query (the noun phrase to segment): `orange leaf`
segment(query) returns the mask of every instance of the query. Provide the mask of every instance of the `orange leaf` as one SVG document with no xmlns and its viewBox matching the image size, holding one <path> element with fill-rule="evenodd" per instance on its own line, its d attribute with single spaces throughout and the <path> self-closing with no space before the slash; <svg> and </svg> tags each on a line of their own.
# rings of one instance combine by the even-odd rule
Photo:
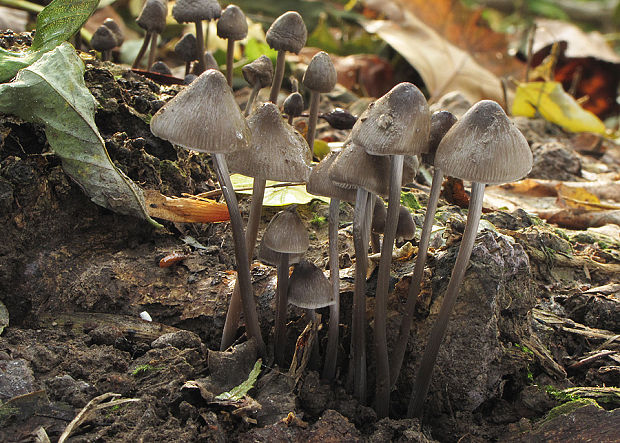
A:
<svg viewBox="0 0 620 443">
<path fill-rule="evenodd" d="M 170 221 L 176 222 L 197 223 L 222 222 L 229 220 L 229 213 L 226 205 L 222 203 L 196 197 L 182 198 L 174 198 L 167 197 L 155 190 L 146 190 L 144 194 L 147 209 L 150 216 L 164 219 Z"/>
</svg>

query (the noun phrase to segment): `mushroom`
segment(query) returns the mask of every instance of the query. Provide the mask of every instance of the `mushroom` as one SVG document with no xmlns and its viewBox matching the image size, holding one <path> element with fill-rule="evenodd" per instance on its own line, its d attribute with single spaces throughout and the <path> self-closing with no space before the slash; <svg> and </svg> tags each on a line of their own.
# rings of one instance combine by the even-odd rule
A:
<svg viewBox="0 0 620 443">
<path fill-rule="evenodd" d="M 93 49 L 100 52 L 102 61 L 106 61 L 110 59 L 111 52 L 112 48 L 116 47 L 118 44 L 116 37 L 113 31 L 106 26 L 102 25 L 96 29 L 91 39 L 91 45 Z"/>
<path fill-rule="evenodd" d="M 172 75 L 172 73 L 169 67 L 167 66 L 165 62 L 161 61 L 157 61 L 151 66 L 149 70 L 152 72 L 170 76 Z"/>
<path fill-rule="evenodd" d="M 310 100 L 307 139 L 310 150 L 313 153 L 314 142 L 319 109 L 320 93 L 326 93 L 331 91 L 337 83 L 337 73 L 329 55 L 325 52 L 321 51 L 314 55 L 309 64 L 304 74 L 302 81 L 305 87 L 311 91 Z"/>
<path fill-rule="evenodd" d="M 367 109 L 354 126 L 351 132 L 352 141 L 360 145 L 370 154 L 378 156 L 390 156 L 390 169 L 389 200 L 379 266 L 375 303 L 375 322 L 374 326 L 376 361 L 376 386 L 375 409 L 379 417 L 387 417 L 389 408 L 389 361 L 386 330 L 387 306 L 387 295 L 389 287 L 389 275 L 399 211 L 404 155 L 416 155 L 426 151 L 430 127 L 430 115 L 424 95 L 411 83 L 404 82 L 397 85 Z"/>
<path fill-rule="evenodd" d="M 385 204 L 381 198 L 376 198 L 373 213 L 371 227 L 371 249 L 373 253 L 379 253 L 381 248 L 380 243 L 380 235 L 384 233 L 385 227 L 385 223 L 387 214 L 387 210 Z"/>
<path fill-rule="evenodd" d="M 242 73 L 247 82 L 252 86 L 252 91 L 245 108 L 244 115 L 248 116 L 252 109 L 253 104 L 261 88 L 267 87 L 272 83 L 273 77 L 273 66 L 271 60 L 266 55 L 262 55 L 252 62 L 243 66 Z"/>
<path fill-rule="evenodd" d="M 309 237 L 305 226 L 296 211 L 296 205 L 291 205 L 286 209 L 276 214 L 270 222 L 266 229 L 262 240 L 266 247 L 281 254 L 277 269 L 277 290 L 274 341 L 274 352 L 275 360 L 282 368 L 285 364 L 284 356 L 286 341 L 286 335 L 285 330 L 288 299 L 289 259 L 289 255 L 303 253 L 309 248 Z"/>
<path fill-rule="evenodd" d="M 176 44 L 174 48 L 175 54 L 181 58 L 185 63 L 185 75 L 188 75 L 191 71 L 191 62 L 197 59 L 197 41 L 194 35 L 190 33 L 184 35 Z"/>
<path fill-rule="evenodd" d="M 298 91 L 298 80 L 293 77 L 291 81 L 292 85 L 292 93 L 287 97 L 283 103 L 283 109 L 284 113 L 288 116 L 288 122 L 291 126 L 293 123 L 293 119 L 301 115 L 303 111 L 304 107 L 304 102 L 303 97 Z"/>
<path fill-rule="evenodd" d="M 232 86 L 233 68 L 234 42 L 245 38 L 248 33 L 248 27 L 246 18 L 242 10 L 238 6 L 230 4 L 222 12 L 217 24 L 217 36 L 223 39 L 227 39 L 226 77 L 229 86 Z"/>
<path fill-rule="evenodd" d="M 276 103 L 280 89 L 284 74 L 285 62 L 285 55 L 287 51 L 298 54 L 305 45 L 307 37 L 307 30 L 300 13 L 293 11 L 288 11 L 277 18 L 272 24 L 266 33 L 266 40 L 270 47 L 277 51 L 276 69 L 270 93 L 269 101 Z"/>
<path fill-rule="evenodd" d="M 143 43 L 131 68 L 137 68 L 150 42 L 150 51 L 147 66 L 149 67 L 154 63 L 157 46 L 157 41 L 158 35 L 162 33 L 166 24 L 166 18 L 168 11 L 168 5 L 167 0 L 146 0 L 140 13 L 136 21 L 138 25 L 146 31 Z"/>
<path fill-rule="evenodd" d="M 206 68 L 206 62 L 204 53 L 205 49 L 204 43 L 206 38 L 203 35 L 202 20 L 207 20 L 207 34 L 209 27 L 209 22 L 220 17 L 221 13 L 221 7 L 217 0 L 178 0 L 175 4 L 172 10 L 172 14 L 176 21 L 180 23 L 195 23 L 196 33 L 196 44 L 197 58 L 199 62 L 198 71 L 198 75 L 208 68 Z"/>
<path fill-rule="evenodd" d="M 485 184 L 496 184 L 509 182 L 522 178 L 532 169 L 532 153 L 524 136 L 508 118 L 502 108 L 495 101 L 483 100 L 474 105 L 446 134 L 440 143 L 435 156 L 435 166 L 448 175 L 472 182 L 471 196 L 466 225 L 450 280 L 437 318 L 432 329 L 420 364 L 408 410 L 408 417 L 420 417 L 425 398 L 429 387 L 433 368 L 458 294 L 458 290 L 464 276 L 474 244 L 481 213 Z"/>
<path fill-rule="evenodd" d="M 255 246 L 264 195 L 266 180 L 303 182 L 307 181 L 310 173 L 311 158 L 308 151 L 306 142 L 302 136 L 283 120 L 276 105 L 268 102 L 262 105 L 253 112 L 248 119 L 248 123 L 252 136 L 251 149 L 228 155 L 228 162 L 232 170 L 254 178 L 252 198 L 246 231 L 246 245 L 251 257 Z M 233 342 L 239 319 L 240 309 L 238 291 L 233 291 L 233 296 L 230 303 L 221 343 L 221 348 L 225 349 Z"/>
<path fill-rule="evenodd" d="M 392 386 L 395 384 L 401 368 L 410 332 L 412 319 L 414 314 L 424 270 L 433 223 L 436 211 L 443 179 L 443 171 L 435 165 L 432 183 L 422 230 L 414 269 L 409 287 L 409 291 L 404 314 L 401 320 L 399 334 L 390 358 L 390 381 Z M 428 146 L 428 153 L 422 155 L 426 163 L 433 165 L 436 151 L 440 142 L 449 129 L 456 123 L 457 119 L 453 114 L 447 111 L 435 112 L 431 117 L 431 128 Z"/>
<path fill-rule="evenodd" d="M 336 185 L 329 177 L 328 170 L 341 151 L 336 151 L 329 154 L 314 166 L 306 187 L 309 193 L 316 195 L 326 196 L 330 198 L 329 213 L 329 262 L 332 297 L 334 301 L 330 306 L 330 313 L 328 335 L 328 341 L 325 356 L 325 362 L 322 377 L 328 380 L 335 378 L 339 337 L 340 300 L 339 280 L 338 235 L 339 205 L 341 200 L 354 202 L 356 198 L 356 191 L 352 188 L 346 188 Z"/>
<path fill-rule="evenodd" d="M 396 238 L 396 243 L 401 243 L 404 241 L 413 239 L 415 232 L 415 223 L 411 214 L 411 213 L 407 207 L 401 205 L 399 209 L 398 220 L 395 238 Z"/>
<path fill-rule="evenodd" d="M 113 33 L 116 39 L 117 45 L 120 47 L 124 41 L 124 33 L 122 29 L 116 21 L 111 18 L 106 18 L 102 24 L 104 26 L 110 29 Z"/>
<path fill-rule="evenodd" d="M 248 150 L 249 128 L 235 101 L 232 93 L 223 74 L 215 70 L 207 70 L 161 108 L 151 119 L 151 129 L 153 134 L 185 148 L 213 154 L 212 159 L 221 188 L 229 210 L 237 264 L 239 285 L 248 335 L 256 338 L 260 353 L 264 355 L 265 347 L 261 336 L 252 289 L 248 254 L 242 220 L 228 171 L 225 153 L 237 150 Z"/>
</svg>

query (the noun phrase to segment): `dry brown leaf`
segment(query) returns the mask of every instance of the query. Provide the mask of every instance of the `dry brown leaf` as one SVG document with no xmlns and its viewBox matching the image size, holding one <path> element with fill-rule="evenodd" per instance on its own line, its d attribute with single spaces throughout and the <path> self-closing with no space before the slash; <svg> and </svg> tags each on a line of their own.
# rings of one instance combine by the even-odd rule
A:
<svg viewBox="0 0 620 443">
<path fill-rule="evenodd" d="M 197 197 L 185 198 L 173 198 L 167 197 L 155 190 L 145 190 L 144 196 L 147 209 L 150 216 L 175 222 L 196 223 L 200 223 L 221 222 L 229 220 L 229 213 L 226 205 L 212 200 L 202 199 Z"/>
</svg>

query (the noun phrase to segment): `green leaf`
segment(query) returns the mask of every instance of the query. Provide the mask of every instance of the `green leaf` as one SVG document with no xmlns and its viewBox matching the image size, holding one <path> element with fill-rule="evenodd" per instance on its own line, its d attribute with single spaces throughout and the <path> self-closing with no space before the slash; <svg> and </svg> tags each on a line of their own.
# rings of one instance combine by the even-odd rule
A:
<svg viewBox="0 0 620 443">
<path fill-rule="evenodd" d="M 54 0 L 38 15 L 36 23 L 36 34 L 32 45 L 31 50 L 36 52 L 41 51 L 47 51 L 51 50 L 74 35 L 81 27 L 95 10 L 100 0 Z"/>
<path fill-rule="evenodd" d="M 412 210 L 416 210 L 421 208 L 421 206 L 416 197 L 413 193 L 409 192 L 401 192 L 401 204 L 406 207 Z"/>
<path fill-rule="evenodd" d="M 285 184 L 280 182 L 267 180 L 263 202 L 263 206 L 284 206 L 294 204 L 306 204 L 313 200 L 320 200 L 329 204 L 329 198 L 310 194 L 306 190 L 305 184 Z M 252 195 L 253 178 L 238 174 L 232 174 L 231 180 L 236 193 Z"/>
<path fill-rule="evenodd" d="M 215 397 L 216 400 L 228 400 L 237 401 L 242 399 L 253 387 L 256 381 L 261 369 L 262 360 L 258 359 L 255 364 L 246 381 L 235 387 L 229 391 L 222 393 Z"/>
<path fill-rule="evenodd" d="M 13 82 L 0 85 L 0 111 L 17 115 L 24 120 L 44 126 L 48 142 L 55 153 L 61 158 L 64 171 L 78 183 L 94 203 L 119 213 L 130 215 L 145 219 L 158 226 L 147 214 L 141 189 L 113 165 L 105 149 L 104 142 L 99 133 L 94 120 L 96 101 L 84 84 L 84 65 L 71 45 L 64 43 L 51 51 L 46 53 L 30 66 L 20 70 Z"/>
<path fill-rule="evenodd" d="M 248 41 L 245 47 L 244 52 L 246 58 L 248 62 L 252 62 L 258 58 L 262 55 L 266 55 L 273 61 L 275 61 L 277 57 L 277 51 L 273 50 L 269 46 L 266 42 L 262 42 L 256 39 L 252 38 L 248 40 Z"/>
</svg>

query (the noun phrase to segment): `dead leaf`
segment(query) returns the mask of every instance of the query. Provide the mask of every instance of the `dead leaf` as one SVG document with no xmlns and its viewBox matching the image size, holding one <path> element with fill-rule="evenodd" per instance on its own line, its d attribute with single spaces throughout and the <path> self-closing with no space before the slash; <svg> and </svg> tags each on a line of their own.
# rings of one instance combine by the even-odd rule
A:
<svg viewBox="0 0 620 443">
<path fill-rule="evenodd" d="M 144 193 L 145 202 L 150 216 L 174 222 L 197 223 L 223 222 L 229 220 L 228 208 L 225 204 L 194 196 L 185 198 L 167 197 L 155 190 L 145 190 Z"/>
</svg>

